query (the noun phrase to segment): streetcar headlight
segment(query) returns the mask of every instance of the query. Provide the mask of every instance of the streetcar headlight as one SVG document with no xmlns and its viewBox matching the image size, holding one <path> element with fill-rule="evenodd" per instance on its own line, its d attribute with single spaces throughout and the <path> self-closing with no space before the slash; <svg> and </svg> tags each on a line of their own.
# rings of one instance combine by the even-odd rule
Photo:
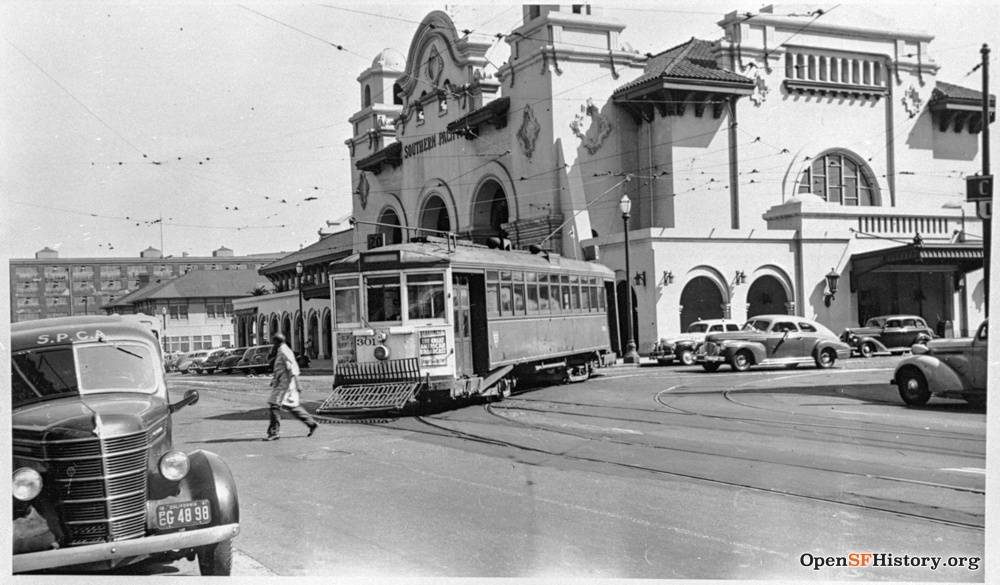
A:
<svg viewBox="0 0 1000 585">
<path fill-rule="evenodd" d="M 389 348 L 384 345 L 380 345 L 375 347 L 374 352 L 374 357 L 379 360 L 385 360 L 389 358 L 390 352 Z"/>
<path fill-rule="evenodd" d="M 43 483 L 41 475 L 33 468 L 18 468 L 13 474 L 12 491 L 13 497 L 21 501 L 29 501 L 35 498 L 41 492 Z"/>
<path fill-rule="evenodd" d="M 184 478 L 189 470 L 189 458 L 185 453 L 178 451 L 169 451 L 161 457 L 159 464 L 159 469 L 161 474 L 167 479 L 173 481 L 178 481 Z"/>
</svg>

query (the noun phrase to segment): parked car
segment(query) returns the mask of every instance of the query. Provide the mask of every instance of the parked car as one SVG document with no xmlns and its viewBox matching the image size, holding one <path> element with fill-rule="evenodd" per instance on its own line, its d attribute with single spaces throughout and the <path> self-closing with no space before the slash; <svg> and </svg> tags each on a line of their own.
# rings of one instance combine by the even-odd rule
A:
<svg viewBox="0 0 1000 585">
<path fill-rule="evenodd" d="M 887 315 L 869 318 L 866 322 L 864 327 L 846 329 L 839 339 L 852 346 L 853 351 L 865 358 L 871 357 L 876 353 L 894 353 L 908 351 L 915 344 L 923 344 L 935 338 L 934 333 L 927 325 L 922 317 L 911 315 Z"/>
<path fill-rule="evenodd" d="M 273 367 L 272 345 L 260 345 L 248 348 L 243 356 L 234 368 L 247 373 L 268 373 L 272 371 Z M 311 363 L 307 355 L 295 353 L 296 361 L 300 368 L 308 368 Z"/>
<path fill-rule="evenodd" d="M 164 354 L 164 363 L 165 371 L 170 372 L 176 370 L 176 366 L 179 360 L 184 356 L 184 352 L 173 352 Z"/>
<path fill-rule="evenodd" d="M 229 349 L 219 362 L 218 365 L 217 371 L 227 374 L 231 374 L 248 349 L 247 347 Z"/>
<path fill-rule="evenodd" d="M 189 389 L 181 400 L 170 404 L 157 340 L 148 328 L 114 316 L 80 316 L 13 323 L 11 327 L 11 368 L 13 501 L 12 544 L 14 574 L 68 567 L 70 573 L 107 570 L 151 559 L 157 562 L 196 558 L 202 575 L 230 575 L 233 539 L 240 532 L 238 494 L 230 469 L 218 455 L 200 449 L 185 453 L 172 445 L 172 413 L 199 400 L 198 392 Z"/>
<path fill-rule="evenodd" d="M 984 406 L 986 400 L 987 374 L 988 321 L 983 321 L 973 338 L 938 339 L 912 346 L 913 355 L 904 359 L 898 364 L 892 382 L 897 386 L 900 396 L 906 404 L 917 406 L 925 404 L 931 396 L 962 398 L 975 406 Z"/>
<path fill-rule="evenodd" d="M 690 324 L 686 333 L 661 339 L 653 345 L 650 357 L 655 358 L 660 365 L 669 365 L 675 363 L 686 365 L 691 365 L 695 363 L 694 357 L 696 348 L 705 338 L 707 334 L 721 332 L 735 332 L 740 330 L 740 324 L 727 319 L 713 319 L 711 320 L 699 320 Z"/>
<path fill-rule="evenodd" d="M 213 374 L 218 368 L 219 363 L 225 356 L 230 351 L 226 348 L 220 348 L 209 352 L 205 359 L 198 363 L 192 365 L 191 369 L 194 373 L 203 374 Z"/>
<path fill-rule="evenodd" d="M 176 371 L 183 373 L 187 373 L 197 366 L 208 356 L 209 351 L 205 350 L 198 350 L 196 351 L 189 352 L 179 359 L 175 367 Z"/>
<path fill-rule="evenodd" d="M 783 365 L 787 367 L 796 367 L 801 364 L 812 363 L 821 368 L 831 368 L 837 359 L 844 359 L 851 356 L 851 347 L 840 341 L 834 333 L 821 324 L 804 318 L 787 315 L 759 315 L 748 320 L 739 332 L 732 332 L 709 334 L 697 351 L 696 360 L 706 371 L 715 372 L 724 362 L 737 371 L 746 371 L 752 366 Z"/>
</svg>

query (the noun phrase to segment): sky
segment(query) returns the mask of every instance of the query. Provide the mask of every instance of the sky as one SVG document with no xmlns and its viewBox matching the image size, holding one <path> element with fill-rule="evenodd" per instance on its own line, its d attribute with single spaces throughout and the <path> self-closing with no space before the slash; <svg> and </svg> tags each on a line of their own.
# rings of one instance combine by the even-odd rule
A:
<svg viewBox="0 0 1000 585">
<path fill-rule="evenodd" d="M 6 80 L 0 101 L 0 251 L 5 257 L 28 258 L 47 245 L 65 257 L 135 256 L 148 246 L 162 248 L 165 255 L 207 255 L 222 245 L 242 254 L 296 250 L 317 240 L 317 231 L 350 213 L 349 117 L 361 107 L 358 75 L 384 47 L 405 53 L 419 21 L 431 10 L 444 9 L 480 39 L 495 41 L 488 55 L 497 64 L 507 59 L 507 45 L 493 35 L 509 32 L 521 22 L 521 5 L 496 2 L 477 4 L 268 3 L 174 2 L 0 2 L 0 78 Z M 828 18 L 852 19 L 862 9 L 876 13 L 863 21 L 936 34 L 929 51 L 941 68 L 938 79 L 978 89 L 979 48 L 984 41 L 992 46 L 994 79 L 1000 78 L 995 51 L 1000 50 L 1000 6 L 995 2 L 831 2 L 778 6 L 793 12 L 824 8 Z M 594 3 L 627 26 L 620 39 L 641 52 L 659 52 L 693 36 L 714 41 L 722 35 L 716 23 L 727 11 L 757 11 L 762 2 L 702 0 L 698 2 Z"/>
</svg>

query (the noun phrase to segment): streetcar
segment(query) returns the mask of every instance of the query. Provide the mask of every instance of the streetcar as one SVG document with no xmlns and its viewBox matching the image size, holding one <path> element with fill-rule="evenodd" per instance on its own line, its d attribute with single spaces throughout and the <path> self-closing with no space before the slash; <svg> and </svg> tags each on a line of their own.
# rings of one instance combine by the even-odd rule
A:
<svg viewBox="0 0 1000 585">
<path fill-rule="evenodd" d="M 513 250 L 427 236 L 416 241 L 373 248 L 332 263 L 328 266 L 335 365 L 333 391 L 317 410 L 319 414 L 359 413 L 373 411 L 398 411 L 422 401 L 476 397 L 503 399 L 521 382 L 535 378 L 583 381 L 597 368 L 615 357 L 610 348 L 614 287 L 614 272 L 597 263 L 569 259 L 550 252 Z"/>
</svg>

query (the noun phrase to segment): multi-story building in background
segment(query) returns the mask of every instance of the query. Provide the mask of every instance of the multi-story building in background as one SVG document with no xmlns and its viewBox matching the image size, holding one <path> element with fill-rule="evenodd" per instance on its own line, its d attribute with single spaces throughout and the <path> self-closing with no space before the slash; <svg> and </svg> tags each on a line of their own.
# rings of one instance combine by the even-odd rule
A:
<svg viewBox="0 0 1000 585">
<path fill-rule="evenodd" d="M 11 322 L 65 316 L 103 313 L 102 307 L 116 302 L 124 296 L 157 279 L 164 280 L 199 270 L 257 270 L 286 253 L 271 253 L 235 256 L 230 248 L 220 247 L 209 257 L 182 256 L 178 257 L 163 257 L 161 251 L 151 247 L 140 253 L 139 257 L 60 258 L 58 252 L 47 247 L 35 253 L 35 259 L 10 259 L 10 284 Z"/>
</svg>

